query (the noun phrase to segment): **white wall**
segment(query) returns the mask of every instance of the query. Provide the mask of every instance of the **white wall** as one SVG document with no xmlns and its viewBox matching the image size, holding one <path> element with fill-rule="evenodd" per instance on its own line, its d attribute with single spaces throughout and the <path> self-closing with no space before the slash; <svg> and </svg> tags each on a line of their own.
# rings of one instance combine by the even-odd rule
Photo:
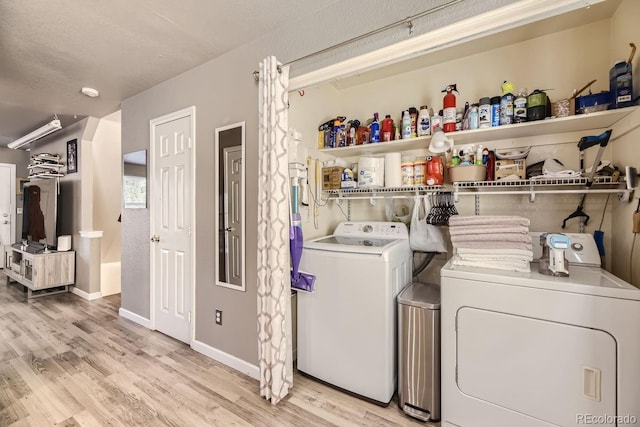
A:
<svg viewBox="0 0 640 427">
<path fill-rule="evenodd" d="M 120 292 L 121 284 L 120 272 L 121 248 L 121 235 L 120 224 L 117 220 L 121 212 L 122 164 L 120 114 L 119 111 L 100 120 L 92 143 L 93 169 L 94 173 L 93 192 L 93 229 L 103 231 L 101 242 L 101 280 L 101 292 L 103 296 Z"/>
<path fill-rule="evenodd" d="M 633 199 L 630 203 L 613 203 L 613 225 L 612 230 L 614 242 L 612 249 L 612 273 L 640 287 L 640 239 L 636 238 L 633 255 L 631 259 L 632 244 L 635 236 L 632 232 L 632 216 L 638 205 L 640 194 L 636 189 Z M 633 42 L 640 47 L 640 27 L 637 20 L 640 15 L 640 2 L 631 0 L 625 0 L 616 12 L 612 19 L 611 34 L 611 53 L 609 67 L 621 60 L 627 60 L 630 53 L 629 43 Z M 634 116 L 625 121 L 627 133 L 613 142 L 614 159 L 617 163 L 632 166 L 640 171 L 640 152 L 639 148 L 640 132 L 638 125 L 640 121 L 640 111 L 636 111 Z M 633 62 L 634 88 L 634 97 L 640 95 L 640 61 L 637 54 Z M 630 265 L 633 269 L 631 281 Z"/>
</svg>

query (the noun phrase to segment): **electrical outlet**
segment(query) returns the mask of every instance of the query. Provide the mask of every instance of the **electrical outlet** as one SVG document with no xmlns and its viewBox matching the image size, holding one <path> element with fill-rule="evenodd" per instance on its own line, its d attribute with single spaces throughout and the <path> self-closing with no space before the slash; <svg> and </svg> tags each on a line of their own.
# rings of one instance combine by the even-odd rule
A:
<svg viewBox="0 0 640 427">
<path fill-rule="evenodd" d="M 222 310 L 216 309 L 215 312 L 215 323 L 218 325 L 222 325 Z"/>
</svg>

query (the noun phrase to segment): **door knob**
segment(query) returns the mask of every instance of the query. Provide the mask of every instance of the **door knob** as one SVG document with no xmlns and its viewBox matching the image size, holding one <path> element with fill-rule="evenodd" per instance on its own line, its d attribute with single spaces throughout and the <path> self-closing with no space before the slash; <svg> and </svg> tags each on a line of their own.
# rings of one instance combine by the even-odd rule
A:
<svg viewBox="0 0 640 427">
<path fill-rule="evenodd" d="M 160 241 L 160 237 L 157 235 L 155 235 L 151 237 L 151 242 L 158 243 Z"/>
<path fill-rule="evenodd" d="M 227 227 L 225 230 L 225 231 L 230 232 L 234 231 L 236 229 L 233 227 Z"/>
</svg>

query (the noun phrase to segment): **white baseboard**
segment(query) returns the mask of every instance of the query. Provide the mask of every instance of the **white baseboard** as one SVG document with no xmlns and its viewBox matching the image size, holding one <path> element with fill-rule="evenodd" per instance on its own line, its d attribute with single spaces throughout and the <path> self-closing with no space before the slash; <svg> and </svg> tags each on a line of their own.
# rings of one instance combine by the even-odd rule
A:
<svg viewBox="0 0 640 427">
<path fill-rule="evenodd" d="M 72 293 L 79 296 L 84 299 L 89 300 L 93 300 L 97 299 L 102 298 L 102 293 L 100 292 L 89 293 L 78 288 L 74 286 L 73 286 L 71 290 Z"/>
<path fill-rule="evenodd" d="M 228 366 L 253 378 L 259 381 L 260 377 L 259 367 L 249 363 L 234 356 L 212 347 L 200 341 L 194 340 L 191 344 L 192 349 Z"/>
<path fill-rule="evenodd" d="M 119 310 L 119 316 L 120 316 L 131 321 L 149 329 L 151 329 L 150 319 L 147 319 L 139 315 L 129 311 L 121 307 Z"/>
</svg>

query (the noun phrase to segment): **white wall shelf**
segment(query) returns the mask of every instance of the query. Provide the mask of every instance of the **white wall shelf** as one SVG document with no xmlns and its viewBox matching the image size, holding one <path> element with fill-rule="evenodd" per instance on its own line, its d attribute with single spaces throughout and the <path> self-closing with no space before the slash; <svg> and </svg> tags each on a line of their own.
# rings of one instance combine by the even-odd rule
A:
<svg viewBox="0 0 640 427">
<path fill-rule="evenodd" d="M 610 128 L 617 122 L 640 108 L 636 106 L 624 108 L 551 119 L 488 128 L 460 131 L 447 134 L 448 137 L 454 140 L 455 145 L 528 137 L 533 137 L 561 133 L 595 130 L 599 129 Z M 397 140 L 385 142 L 345 147 L 321 149 L 318 151 L 338 157 L 346 157 L 359 156 L 365 153 L 382 153 L 422 149 L 426 149 L 429 145 L 431 136 L 425 136 L 403 140 Z"/>
<path fill-rule="evenodd" d="M 421 195 L 449 192 L 454 194 L 454 201 L 459 201 L 459 196 L 468 196 L 472 195 L 478 197 L 482 195 L 528 195 L 531 202 L 535 201 L 536 194 L 581 194 L 585 193 L 600 194 L 618 194 L 621 199 L 626 195 L 630 196 L 633 191 L 623 186 L 624 181 L 613 181 L 611 177 L 606 176 L 602 177 L 596 176 L 591 187 L 587 187 L 588 179 L 583 177 L 577 178 L 555 178 L 520 180 L 477 181 L 471 182 L 456 182 L 439 186 L 420 186 L 389 188 L 323 190 L 325 198 L 339 201 L 344 200 L 364 199 L 369 200 L 373 205 L 375 199 L 400 198 L 409 198 Z M 476 206 L 480 202 L 476 199 Z"/>
<path fill-rule="evenodd" d="M 33 180 L 42 179 L 47 179 L 63 177 L 65 175 L 60 171 L 65 165 L 60 162 L 60 155 L 42 154 L 36 154 L 31 156 L 31 162 L 27 167 L 29 171 L 29 175 L 28 178 Z"/>
</svg>

